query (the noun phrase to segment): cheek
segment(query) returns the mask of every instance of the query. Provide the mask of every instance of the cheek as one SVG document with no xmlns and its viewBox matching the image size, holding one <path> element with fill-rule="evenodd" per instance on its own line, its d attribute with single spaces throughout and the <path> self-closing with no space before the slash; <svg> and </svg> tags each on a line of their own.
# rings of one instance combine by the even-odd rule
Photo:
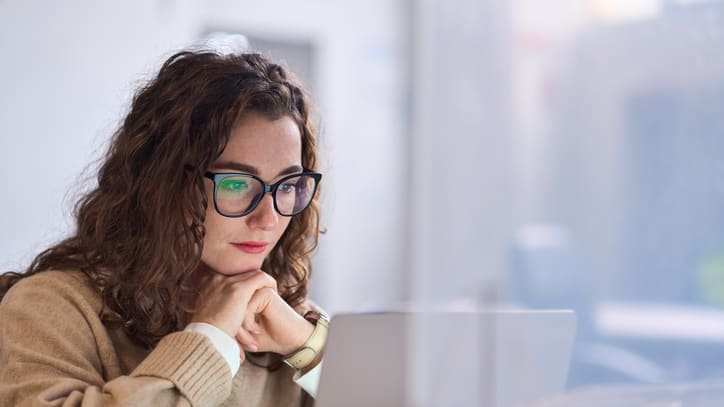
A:
<svg viewBox="0 0 724 407">
<path fill-rule="evenodd" d="M 219 237 L 224 235 L 225 225 L 225 218 L 223 218 L 217 213 L 213 207 L 208 207 L 206 213 L 206 217 L 204 223 L 205 230 L 204 241 L 205 246 L 209 245 L 213 245 L 214 243 Z"/>
<path fill-rule="evenodd" d="M 291 220 L 291 218 L 287 217 L 281 217 L 277 231 L 276 241 L 278 242 L 288 228 L 290 224 Z"/>
<path fill-rule="evenodd" d="M 212 208 L 206 215 L 205 225 L 204 246 L 201 255 L 201 261 L 216 270 L 223 270 L 225 264 L 223 259 L 227 257 L 229 250 L 228 243 L 230 239 L 230 235 L 234 228 L 227 219 L 222 217 Z"/>
</svg>

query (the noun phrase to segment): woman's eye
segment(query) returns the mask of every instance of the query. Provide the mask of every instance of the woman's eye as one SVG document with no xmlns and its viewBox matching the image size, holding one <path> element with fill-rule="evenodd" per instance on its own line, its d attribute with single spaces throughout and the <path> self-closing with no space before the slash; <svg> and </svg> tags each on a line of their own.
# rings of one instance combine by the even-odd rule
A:
<svg viewBox="0 0 724 407">
<path fill-rule="evenodd" d="M 295 192 L 296 187 L 296 183 L 288 183 L 280 185 L 279 190 L 284 193 L 291 193 Z"/>
<path fill-rule="evenodd" d="M 226 192 L 242 192 L 248 189 L 248 182 L 243 180 L 222 180 L 219 186 L 219 190 Z"/>
</svg>

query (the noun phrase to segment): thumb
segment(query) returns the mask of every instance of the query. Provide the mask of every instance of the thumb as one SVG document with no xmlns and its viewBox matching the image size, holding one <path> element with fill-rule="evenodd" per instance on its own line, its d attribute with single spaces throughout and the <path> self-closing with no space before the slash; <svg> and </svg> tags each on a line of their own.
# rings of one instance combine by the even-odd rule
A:
<svg viewBox="0 0 724 407">
<path fill-rule="evenodd" d="M 241 327 L 257 336 L 263 331 L 259 325 L 260 319 L 257 317 L 264 316 L 269 317 L 269 315 L 264 315 L 269 313 L 273 299 L 273 296 L 277 294 L 272 288 L 263 288 L 255 291 L 247 306 L 247 312 Z"/>
<path fill-rule="evenodd" d="M 269 287 L 265 287 L 259 289 L 255 291 L 250 300 L 247 307 L 247 312 L 254 314 L 263 314 L 268 311 L 269 307 L 273 300 L 273 296 L 277 295 L 275 290 Z"/>
</svg>

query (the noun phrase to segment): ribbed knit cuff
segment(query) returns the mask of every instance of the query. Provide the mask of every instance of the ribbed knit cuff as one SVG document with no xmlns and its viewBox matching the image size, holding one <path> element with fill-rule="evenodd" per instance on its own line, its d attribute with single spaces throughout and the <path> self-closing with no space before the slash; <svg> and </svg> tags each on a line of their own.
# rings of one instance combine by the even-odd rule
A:
<svg viewBox="0 0 724 407">
<path fill-rule="evenodd" d="M 211 324 L 199 322 L 189 323 L 183 331 L 200 333 L 208 337 L 215 348 L 225 359 L 230 368 L 233 377 L 239 370 L 241 362 L 240 355 L 241 351 L 238 343 L 231 337 L 223 331 Z"/>
<path fill-rule="evenodd" d="M 228 398 L 231 392 L 232 378 L 229 368 L 224 358 L 213 346 L 208 338 L 201 334 L 192 332 L 176 332 L 163 338 L 157 346 L 141 364 L 132 372 L 130 376 L 150 376 L 164 378 L 174 383 L 181 393 L 190 401 L 193 406 L 204 406 L 217 405 Z"/>
</svg>

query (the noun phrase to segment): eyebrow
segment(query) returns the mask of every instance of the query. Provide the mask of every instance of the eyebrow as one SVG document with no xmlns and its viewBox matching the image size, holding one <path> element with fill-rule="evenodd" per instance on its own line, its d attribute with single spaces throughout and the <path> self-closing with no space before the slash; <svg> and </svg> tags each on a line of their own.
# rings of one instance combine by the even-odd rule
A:
<svg viewBox="0 0 724 407">
<path fill-rule="evenodd" d="M 241 163 L 233 162 L 220 162 L 213 165 L 213 167 L 223 169 L 229 169 L 251 174 L 259 176 L 261 172 L 256 167 L 249 165 Z M 290 174 L 298 173 L 303 171 L 303 167 L 299 165 L 293 165 L 279 172 L 276 176 L 277 177 Z"/>
</svg>

